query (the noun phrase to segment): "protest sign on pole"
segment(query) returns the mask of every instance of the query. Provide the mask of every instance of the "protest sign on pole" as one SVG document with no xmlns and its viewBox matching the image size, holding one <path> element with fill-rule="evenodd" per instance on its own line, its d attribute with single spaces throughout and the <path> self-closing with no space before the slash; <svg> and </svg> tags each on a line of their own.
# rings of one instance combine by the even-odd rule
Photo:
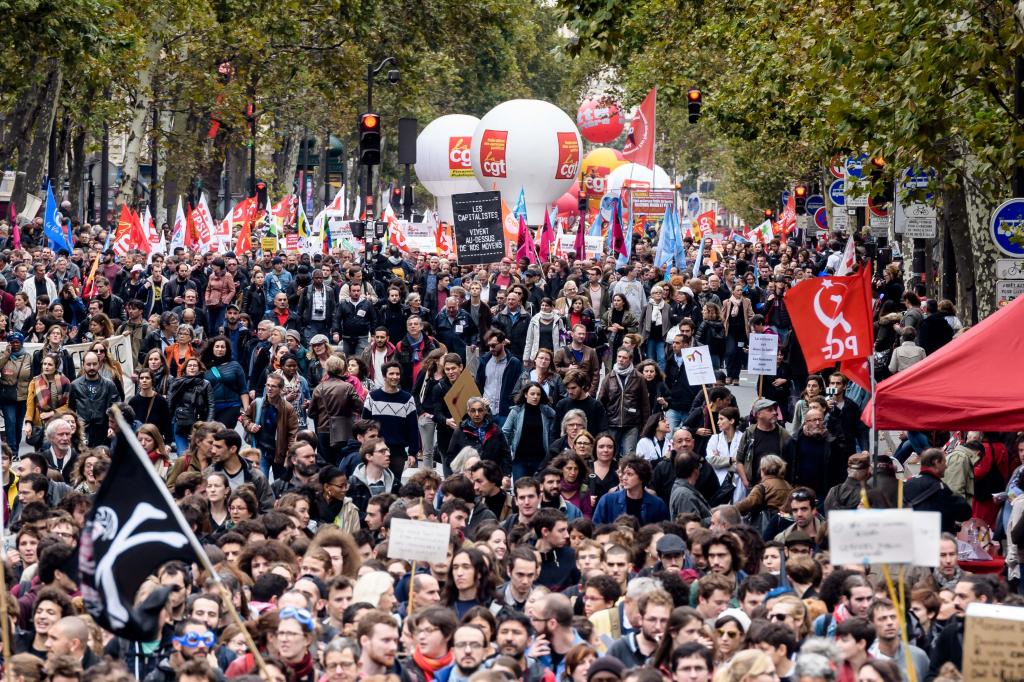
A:
<svg viewBox="0 0 1024 682">
<path fill-rule="evenodd" d="M 860 509 L 828 512 L 830 560 L 834 565 L 857 564 L 894 564 L 937 565 L 940 539 L 940 514 L 936 512 L 915 512 L 904 509 Z"/>
<path fill-rule="evenodd" d="M 502 221 L 501 197 L 499 192 L 494 191 L 452 195 L 452 202 L 454 218 L 453 223 L 455 235 L 457 260 L 460 265 L 487 264 L 499 262 L 505 255 L 505 239 Z"/>
<path fill-rule="evenodd" d="M 967 606 L 964 624 L 963 651 L 963 679 L 973 682 L 997 682 L 1024 679 L 1024 658 L 1020 654 L 1020 644 L 1024 639 L 1024 608 L 1011 606 L 974 602 Z"/>
<path fill-rule="evenodd" d="M 714 384 L 716 380 L 708 346 L 699 346 L 683 350 L 683 363 L 689 385 L 701 385 Z"/>
<path fill-rule="evenodd" d="M 752 374 L 774 376 L 777 372 L 778 346 L 779 337 L 774 334 L 766 334 L 750 333 L 749 340 L 748 372 Z"/>
<path fill-rule="evenodd" d="M 452 529 L 450 524 L 404 519 L 393 519 L 389 530 L 388 541 L 388 558 L 433 563 L 445 563 Z"/>
</svg>

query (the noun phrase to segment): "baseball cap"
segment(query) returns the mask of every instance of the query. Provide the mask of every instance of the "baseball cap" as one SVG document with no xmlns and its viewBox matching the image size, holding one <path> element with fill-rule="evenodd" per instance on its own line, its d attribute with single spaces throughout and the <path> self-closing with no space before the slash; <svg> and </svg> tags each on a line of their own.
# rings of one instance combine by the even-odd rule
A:
<svg viewBox="0 0 1024 682">
<path fill-rule="evenodd" d="M 755 414 L 760 411 L 766 409 L 770 409 L 776 407 L 777 405 L 776 401 L 771 400 L 767 398 L 760 398 L 753 403 L 753 411 Z"/>
</svg>

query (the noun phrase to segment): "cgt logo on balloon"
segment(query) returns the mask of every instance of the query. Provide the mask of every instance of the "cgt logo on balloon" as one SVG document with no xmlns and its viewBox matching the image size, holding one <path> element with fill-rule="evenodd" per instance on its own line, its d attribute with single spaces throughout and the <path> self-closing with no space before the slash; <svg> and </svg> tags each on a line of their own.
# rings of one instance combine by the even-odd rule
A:
<svg viewBox="0 0 1024 682">
<path fill-rule="evenodd" d="M 449 169 L 449 177 L 453 178 L 460 177 L 473 177 L 474 173 L 472 168 L 470 151 L 472 136 L 469 135 L 465 136 L 449 136 L 449 151 L 448 155 Z"/>
<path fill-rule="evenodd" d="M 480 142 L 480 154 L 482 175 L 486 177 L 501 178 L 507 178 L 507 164 L 506 159 L 508 131 L 485 129 Z"/>
<path fill-rule="evenodd" d="M 579 139 L 575 133 L 569 132 L 557 132 L 556 135 L 558 147 L 558 164 L 555 175 L 555 179 L 572 179 L 576 178 L 579 168 L 580 162 L 580 148 Z"/>
</svg>

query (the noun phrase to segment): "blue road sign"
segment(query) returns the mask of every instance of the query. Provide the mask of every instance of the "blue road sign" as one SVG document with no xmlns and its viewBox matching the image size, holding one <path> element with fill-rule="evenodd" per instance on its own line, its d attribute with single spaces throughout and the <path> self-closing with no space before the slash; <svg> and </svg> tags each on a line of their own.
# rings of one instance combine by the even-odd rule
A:
<svg viewBox="0 0 1024 682">
<path fill-rule="evenodd" d="M 865 162 L 868 158 L 868 154 L 862 154 L 856 157 L 851 157 L 847 159 L 845 163 L 846 173 L 851 177 L 857 179 L 863 178 L 863 167 Z"/>
<path fill-rule="evenodd" d="M 808 214 L 813 214 L 820 208 L 825 207 L 825 198 L 821 195 L 816 194 L 808 197 L 806 201 L 806 209 Z"/>
<path fill-rule="evenodd" d="M 1000 205 L 993 213 L 991 223 L 991 235 L 996 246 L 1003 254 L 1016 258 L 1024 258 L 1024 199 L 1017 198 L 1009 200 Z"/>
<path fill-rule="evenodd" d="M 829 195 L 833 204 L 837 206 L 845 206 L 846 202 L 844 190 L 845 185 L 843 180 L 836 180 L 829 186 Z"/>
</svg>

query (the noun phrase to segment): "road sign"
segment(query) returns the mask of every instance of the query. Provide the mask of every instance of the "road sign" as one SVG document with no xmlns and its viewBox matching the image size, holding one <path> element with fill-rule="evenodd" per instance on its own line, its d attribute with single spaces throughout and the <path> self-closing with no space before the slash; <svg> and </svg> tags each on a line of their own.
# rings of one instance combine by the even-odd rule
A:
<svg viewBox="0 0 1024 682">
<path fill-rule="evenodd" d="M 780 200 L 783 207 L 787 205 L 789 198 L 790 194 L 790 190 L 786 190 L 781 193 Z"/>
<path fill-rule="evenodd" d="M 812 215 L 820 208 L 825 207 L 825 201 L 824 196 L 817 194 L 807 197 L 805 206 L 808 214 Z"/>
<path fill-rule="evenodd" d="M 887 218 L 890 214 L 888 202 L 881 206 L 875 205 L 870 196 L 867 205 L 870 215 L 878 217 L 883 217 Z"/>
<path fill-rule="evenodd" d="M 996 280 L 996 303 L 997 307 L 1002 307 L 1014 299 L 1024 294 L 1024 280 Z"/>
<path fill-rule="evenodd" d="M 845 193 L 845 184 L 843 179 L 837 179 L 829 186 L 829 196 L 834 206 L 845 206 L 846 202 Z"/>
<path fill-rule="evenodd" d="M 937 222 L 936 209 L 928 204 L 920 202 L 914 202 L 907 205 L 897 204 L 895 208 L 895 233 L 902 233 L 911 238 L 924 238 L 928 239 L 937 237 Z"/>
<path fill-rule="evenodd" d="M 814 222 L 820 231 L 827 232 L 829 228 L 828 212 L 826 208 L 823 207 L 816 210 L 814 214 Z"/>
<path fill-rule="evenodd" d="M 856 157 L 848 157 L 845 163 L 845 172 L 847 177 L 853 178 L 859 180 L 863 178 L 863 166 L 868 157 L 868 154 L 862 154 Z"/>
<path fill-rule="evenodd" d="M 868 225 L 871 234 L 876 237 L 888 237 L 891 220 L 888 204 L 881 206 L 875 206 L 870 197 L 868 199 Z"/>
<path fill-rule="evenodd" d="M 993 213 L 990 226 L 992 239 L 998 249 L 1007 256 L 1019 258 L 1024 257 L 1024 199 L 1017 198 L 1009 200 L 1000 205 Z"/>
<path fill-rule="evenodd" d="M 1002 280 L 1024 280 L 1024 260 L 1014 259 L 996 259 L 996 278 Z"/>
<path fill-rule="evenodd" d="M 829 166 L 829 173 L 834 177 L 841 180 L 844 176 L 844 167 L 839 156 L 837 155 L 833 157 L 833 158 Z"/>
<path fill-rule="evenodd" d="M 837 231 L 844 231 L 848 229 L 850 223 L 849 216 L 844 208 L 839 207 L 834 209 L 829 221 L 830 229 Z"/>
</svg>

